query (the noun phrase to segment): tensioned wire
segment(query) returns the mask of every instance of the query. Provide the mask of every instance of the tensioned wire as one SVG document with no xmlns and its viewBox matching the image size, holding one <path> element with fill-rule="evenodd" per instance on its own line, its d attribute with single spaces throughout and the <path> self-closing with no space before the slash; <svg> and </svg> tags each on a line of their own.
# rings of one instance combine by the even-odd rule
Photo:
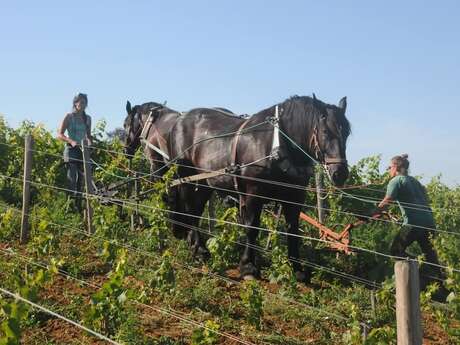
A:
<svg viewBox="0 0 460 345">
<path fill-rule="evenodd" d="M 109 200 L 117 202 L 122 202 L 126 204 L 137 205 L 135 206 L 154 210 L 158 210 L 162 212 L 177 214 L 200 219 L 205 219 L 209 221 L 219 221 L 218 219 L 193 215 L 191 214 L 181 212 L 173 211 L 147 205 L 139 204 L 120 199 L 109 197 L 103 197 L 83 192 L 77 192 L 66 188 L 58 187 L 32 181 L 28 181 L 32 184 L 41 186 L 52 189 L 75 193 L 91 198 Z M 391 255 L 360 247 L 350 245 L 347 247 L 357 250 L 390 258 L 399 259 L 406 259 L 408 258 Z M 319 242 L 328 243 L 334 243 L 334 242 L 302 235 L 283 232 L 277 232 L 283 235 L 306 239 Z M 272 233 L 274 231 L 260 227 L 219 220 L 224 223 L 241 227 L 250 228 Z M 432 263 L 427 261 L 417 260 L 421 262 L 437 267 L 451 270 L 456 272 L 460 272 L 460 269 L 453 268 Z M 21 181 L 21 179 L 7 176 L 0 174 L 0 177 L 4 177 Z M 439 232 L 447 232 L 445 231 L 436 230 Z M 274 199 L 270 199 L 274 201 L 281 201 Z M 303 205 L 309 207 L 314 207 L 307 205 Z M 341 213 L 347 213 L 346 211 Z M 457 235 L 457 233 L 452 233 Z"/>
<path fill-rule="evenodd" d="M 52 222 L 44 218 L 36 216 L 36 215 L 29 213 L 29 217 L 47 221 L 49 224 L 65 228 L 77 233 L 80 233 L 90 238 L 94 238 L 105 241 L 108 241 L 112 244 L 126 249 L 131 252 L 136 252 L 136 254 L 148 256 L 157 259 L 162 259 L 156 255 L 138 248 L 118 242 L 118 241 L 95 235 L 96 234 L 91 234 L 81 229 Z M 332 316 L 346 320 L 343 316 L 336 314 L 305 304 L 284 296 L 279 296 L 267 291 L 268 294 L 277 299 L 281 298 L 288 303 L 292 303 L 298 306 L 307 308 Z M 196 271 L 202 274 L 206 274 L 233 284 L 241 284 L 240 282 L 213 272 L 204 271 L 198 268 L 177 262 L 173 263 L 179 266 Z M 14 212 L 21 213 L 21 211 L 12 207 L 4 206 L 2 207 L 13 210 Z M 335 271 L 337 274 L 346 274 L 347 273 Z M 364 281 L 366 279 L 359 277 L 355 277 Z M 374 282 L 368 281 L 370 285 L 374 285 Z M 304 264 L 309 264 L 309 262 L 305 260 Z M 321 267 L 325 269 L 329 269 L 323 266 Z M 344 278 L 343 275 L 340 277 Z M 129 208 L 124 205 L 124 207 Z"/>
<path fill-rule="evenodd" d="M 34 308 L 53 316 L 66 322 L 72 324 L 72 325 L 85 331 L 100 339 L 104 340 L 112 344 L 118 345 L 122 345 L 99 333 L 76 322 L 57 313 L 43 306 L 33 302 L 21 296 L 17 293 L 14 293 L 4 288 L 0 287 L 0 292 L 10 297 L 30 305 Z"/>
<path fill-rule="evenodd" d="M 102 199 L 118 202 L 122 202 L 126 204 L 130 204 L 135 205 L 146 208 L 159 210 L 162 212 L 166 212 L 176 214 L 184 215 L 195 218 L 217 221 L 217 219 L 203 217 L 185 213 L 175 211 L 167 210 L 160 208 L 156 208 L 152 206 L 142 205 L 138 205 L 135 203 L 120 199 L 105 197 Z M 383 253 L 368 249 L 351 245 L 347 247 L 354 249 L 379 255 L 391 258 L 400 259 L 407 259 L 405 258 Z M 290 236 L 307 239 L 319 242 L 330 244 L 335 242 L 325 240 L 316 238 L 283 232 L 277 232 L 286 236 Z M 271 230 L 258 227 L 225 221 L 225 223 L 241 227 L 252 228 L 260 230 L 267 232 L 274 232 Z M 423 262 L 429 265 L 441 268 L 448 269 L 452 269 L 453 271 L 460 272 L 460 270 L 440 265 L 425 261 L 419 260 L 419 262 Z M 71 191 L 69 189 L 51 186 L 35 182 L 31 182 L 31 183 L 43 186 L 49 188 L 57 190 L 67 191 Z M 98 199 L 99 197 L 94 195 L 89 194 L 90 197 Z M 88 195 L 82 192 L 77 193 L 84 195 Z M 12 178 L 18 180 L 20 179 L 14 178 Z"/>
<path fill-rule="evenodd" d="M 228 333 L 217 330 L 212 329 L 206 326 L 199 322 L 184 317 L 180 315 L 178 311 L 170 309 L 172 308 L 167 309 L 142 303 L 135 300 L 129 300 L 131 303 L 154 310 L 163 314 L 168 315 L 192 325 L 200 327 L 212 332 L 230 339 L 242 344 L 255 345 L 251 342 L 241 339 Z M 100 289 L 101 286 L 75 277 L 62 270 L 58 270 L 58 274 L 63 276 L 74 280 L 80 283 L 91 287 L 95 289 Z M 25 259 L 22 255 L 19 255 L 23 260 L 42 268 L 48 268 L 48 266 L 34 261 L 29 258 Z M 122 344 L 116 343 L 105 337 L 101 339 L 109 341 L 114 344 L 120 345 Z M 1 249 L 0 250 L 1 251 L 5 252 L 5 250 Z M 93 334 L 91 330 L 88 331 Z M 88 330 L 86 327 L 83 329 Z"/>
<path fill-rule="evenodd" d="M 324 198 L 326 198 L 329 194 L 334 195 L 341 195 L 347 198 L 352 198 L 367 203 L 375 205 L 382 199 L 377 197 L 359 195 L 355 195 L 342 191 L 346 189 L 352 189 L 371 190 L 384 193 L 386 191 L 362 187 L 364 186 L 350 186 L 342 188 L 333 187 L 333 190 L 337 190 L 337 193 L 329 189 L 321 189 L 320 192 L 326 194 Z M 314 188 L 293 184 L 272 180 L 240 175 L 228 172 L 222 172 L 222 174 L 244 180 L 248 180 L 302 190 L 312 192 L 316 192 L 318 191 Z M 161 175 L 156 175 L 153 173 L 146 173 L 133 170 L 134 169 L 116 167 L 118 169 L 133 173 L 137 173 L 140 177 L 131 177 L 118 175 L 108 171 L 102 167 L 103 166 L 92 159 L 88 163 L 96 165 L 100 169 L 104 171 L 111 176 L 128 181 L 133 181 L 137 179 L 141 179 L 148 183 L 153 183 L 147 177 L 151 176 L 161 178 Z M 399 204 L 403 205 L 407 208 L 417 210 L 424 212 L 431 212 L 431 210 L 424 205 L 416 203 L 399 202 Z M 205 169 L 183 164 L 175 163 L 175 165 L 194 169 L 207 172 L 215 172 L 216 170 Z M 117 151 L 100 148 L 92 145 L 91 148 L 108 152 L 127 155 L 127 154 Z M 57 157 L 62 159 L 61 155 L 54 154 L 33 149 L 31 151 Z M 269 155 L 252 162 L 245 164 L 244 167 L 249 166 L 270 157 Z M 433 208 L 440 210 L 448 211 L 446 208 L 436 206 Z M 82 163 L 85 161 L 81 159 L 73 159 L 74 161 Z M 165 166 L 155 170 L 157 172 L 166 168 Z M 162 160 L 151 159 L 154 161 L 164 163 Z M 0 144 L 15 147 L 17 147 L 13 145 L 2 143 Z M 389 204 L 398 204 L 398 201 L 393 201 Z M 146 157 L 142 156 L 142 158 L 147 159 Z"/>
<path fill-rule="evenodd" d="M 317 191 L 312 188 L 308 188 L 308 187 L 275 181 L 243 176 L 229 173 L 227 171 L 226 175 L 232 176 L 244 179 L 249 179 L 261 182 L 269 183 L 303 190 L 312 191 Z M 204 141 L 214 139 L 221 137 L 224 137 L 235 134 L 237 132 L 230 132 L 222 135 L 205 138 L 193 144 L 182 152 L 181 155 L 194 146 Z M 93 146 L 87 146 L 94 149 L 95 149 L 124 155 L 134 157 L 134 155 L 131 155 L 112 150 L 104 149 L 99 147 Z M 169 162 L 164 166 L 158 169 L 155 172 L 151 173 L 154 174 L 164 169 L 169 165 L 175 160 L 180 159 L 180 155 L 173 160 Z M 197 170 L 201 170 L 210 172 L 214 172 L 210 170 L 174 163 L 180 166 L 195 168 Z M 263 124 L 268 123 L 268 121 L 265 121 L 243 130 L 243 131 L 247 131 L 253 128 Z M 52 155 L 57 157 L 62 158 L 60 155 L 47 153 L 45 152 L 32 149 L 32 151 Z M 334 187 L 334 189 L 339 190 L 351 188 L 359 188 L 351 186 L 351 187 L 340 188 Z M 362 198 L 361 201 L 375 203 L 368 200 L 364 200 L 368 197 L 360 196 Z M 307 154 L 313 161 L 319 164 L 316 160 Z M 359 196 L 350 195 L 349 197 L 358 198 Z M 152 159 L 154 161 L 160 162 L 165 163 L 160 160 Z M 117 176 L 120 178 L 129 179 L 128 177 Z M 73 159 L 78 162 L 83 162 L 83 160 Z M 362 188 L 362 186 L 359 186 L 360 189 L 371 189 L 369 188 Z M 246 166 L 255 163 L 253 162 L 244 165 Z M 6 145 L 11 146 L 15 146 L 4 143 L 0 143 Z M 383 192 L 384 191 L 373 189 L 375 191 Z M 145 174 L 144 177 L 151 175 L 151 174 Z M 421 208 L 421 210 L 426 211 L 426 208 Z M 147 159 L 147 158 L 142 156 L 142 158 Z M 98 164 L 99 168 L 101 166 Z"/>
<path fill-rule="evenodd" d="M 231 190 L 214 186 L 212 187 L 206 184 L 202 184 L 197 182 L 184 182 L 184 183 L 196 185 L 238 194 L 242 195 L 253 196 L 261 198 L 294 204 L 308 207 L 312 207 L 317 208 L 317 206 L 306 205 L 284 200 L 271 198 L 258 195 L 245 193 L 238 191 Z M 250 178 L 250 179 L 273 184 L 277 184 L 288 187 L 302 187 L 300 188 L 309 191 L 304 187 L 296 185 L 291 185 L 274 181 L 267 180 L 254 178 Z M 323 207 L 321 209 L 344 214 L 364 217 L 369 219 L 373 218 L 371 216 L 350 212 L 337 210 L 333 210 Z M 460 236 L 459 233 L 421 226 L 416 227 L 422 229 L 429 230 L 437 232 L 442 232 Z M 357 197 L 345 192 L 340 191 L 340 193 L 345 193 L 345 196 L 375 204 L 375 202 L 373 201 L 366 200 L 362 197 Z M 101 165 L 97 164 L 99 167 L 107 173 L 118 178 L 126 179 L 126 180 L 130 179 L 129 177 L 125 177 L 114 174 L 105 170 Z M 407 207 L 409 208 L 416 209 L 427 212 L 431 212 L 431 210 L 425 207 L 421 208 Z M 383 219 L 377 219 L 380 221 L 390 222 L 398 224 L 403 225 L 403 223 L 394 222 Z M 146 174 L 143 176 L 151 176 L 161 178 L 161 175 L 157 175 L 153 174 Z M 233 174 L 227 174 L 239 178 L 242 176 Z M 258 160 L 263 160 L 268 158 L 270 156 L 266 156 Z M 150 183 L 153 183 L 149 179 L 143 179 Z M 145 194 L 153 190 L 152 189 L 142 193 Z M 133 170 L 129 170 L 132 172 L 140 173 Z M 79 161 L 83 162 L 83 160 L 75 160 Z M 255 163 L 252 162 L 247 165 Z M 209 172 L 213 172 L 210 169 Z M 411 204 L 414 205 L 419 205 L 417 204 Z M 46 154 L 46 152 L 41 152 Z M 136 178 L 131 178 L 133 180 Z M 61 156 L 55 155 L 59 157 Z M 158 171 L 162 169 L 158 169 Z"/>
<path fill-rule="evenodd" d="M 185 181 L 184 183 L 189 185 L 198 186 L 211 189 L 218 190 L 231 193 L 265 199 L 272 201 L 284 203 L 310 208 L 318 209 L 318 206 L 315 206 L 301 203 L 259 195 L 232 190 L 215 186 L 211 186 L 207 184 L 197 182 L 189 181 Z M 355 216 L 362 217 L 376 221 L 385 222 L 402 225 L 405 223 L 400 222 L 396 222 L 391 220 L 381 219 L 373 219 L 372 216 L 351 212 L 331 209 L 324 207 L 320 209 L 332 212 L 336 212 L 342 214 Z M 460 236 L 460 233 L 444 230 L 439 230 L 439 229 L 421 226 L 417 226 L 417 230 L 433 231 L 436 232 L 445 233 L 457 236 Z M 142 193 L 144 195 L 149 193 L 156 189 L 154 188 Z M 152 175 L 150 176 L 161 178 L 161 175 Z M 425 207 L 424 211 L 428 211 Z M 262 158 L 266 159 L 267 157 Z"/>
<path fill-rule="evenodd" d="M 348 273 L 335 270 L 303 259 L 297 258 L 289 257 L 291 261 L 295 262 L 326 271 L 333 275 L 373 287 L 379 287 L 379 284 L 361 277 L 356 276 Z M 99 236 L 91 236 L 86 232 L 80 229 L 59 224 L 51 222 L 35 215 L 29 215 L 33 218 L 40 219 L 47 221 L 51 224 L 61 227 L 67 228 L 75 232 L 81 233 L 88 237 L 94 237 L 101 240 L 109 240 Z M 216 235 L 194 226 L 176 221 L 169 218 L 165 217 L 166 220 L 176 224 L 181 225 L 190 229 L 199 231 L 202 233 L 215 237 Z M 125 244 L 120 244 L 116 241 L 110 240 L 111 243 L 120 246 L 124 247 L 129 250 L 138 252 L 141 255 L 147 255 L 155 258 L 156 256 L 132 246 L 128 246 Z M 243 246 L 247 245 L 252 248 L 266 254 L 271 252 L 260 246 L 247 244 L 236 241 L 230 241 L 236 244 Z M 189 269 L 191 268 L 203 273 L 201 270 L 177 262 L 178 265 Z M 19 213 L 22 211 L 9 207 L 16 212 Z M 124 205 L 125 208 L 133 210 L 135 209 Z M 227 278 L 220 276 L 219 277 L 227 279 Z M 111 202 L 113 203 L 118 205 L 117 203 Z"/>
<path fill-rule="evenodd" d="M 369 190 L 384 193 L 386 192 L 383 190 L 374 189 L 361 186 L 349 186 L 343 188 L 335 187 L 331 187 L 338 192 L 331 192 L 331 190 L 325 189 L 320 190 L 321 193 L 327 193 L 337 195 L 341 195 L 347 198 L 351 198 L 375 205 L 382 199 L 371 196 L 355 195 L 349 193 L 343 192 L 343 190 L 355 188 L 363 190 Z M 248 180 L 291 188 L 313 192 L 317 192 L 316 188 L 311 188 L 304 186 L 266 179 L 235 174 L 230 172 L 224 172 L 221 174 L 244 180 Z M 432 212 L 425 205 L 416 203 L 400 202 L 399 203 L 407 208 L 427 212 Z M 143 174 L 143 177 L 151 176 L 158 177 L 162 177 L 155 174 L 168 166 L 164 166 L 151 173 L 143 173 L 130 169 L 125 169 L 139 174 Z M 215 172 L 215 170 L 206 169 L 178 163 L 174 163 L 178 166 L 186 167 L 205 172 Z M 250 166 L 250 165 L 262 160 L 269 158 L 272 155 L 269 155 L 254 161 L 243 165 L 242 167 Z M 120 152 L 94 147 L 97 150 L 101 150 L 121 154 Z M 155 159 L 150 159 L 152 161 L 164 163 L 164 161 Z M 96 163 L 100 169 L 105 170 L 100 164 Z M 398 201 L 392 201 L 391 204 L 397 205 Z M 435 207 L 438 209 L 444 209 L 440 207 Z M 125 177 L 119 176 L 119 178 L 127 178 Z M 319 162 L 315 161 L 317 164 L 321 164 Z M 147 159 L 146 157 L 142 156 L 143 158 Z"/>
<path fill-rule="evenodd" d="M 382 199 L 376 197 L 360 195 L 355 195 L 347 193 L 344 194 L 343 190 L 350 189 L 355 189 L 368 190 L 382 193 L 386 192 L 383 190 L 370 188 L 365 186 L 360 185 L 360 186 L 333 187 L 333 190 L 337 190 L 339 192 L 332 192 L 328 189 L 324 189 L 318 190 L 322 193 L 326 193 L 345 196 L 347 198 L 354 198 L 367 203 L 376 204 Z M 272 180 L 235 174 L 228 172 L 224 172 L 221 174 L 244 180 L 250 180 L 258 182 L 265 183 L 312 192 L 316 192 L 318 191 L 314 188 Z M 418 210 L 425 212 L 431 212 L 425 205 L 416 203 L 398 202 L 402 205 L 407 205 L 406 208 Z M 201 171 L 208 172 L 214 172 L 217 170 L 212 170 L 179 163 L 176 162 L 175 165 L 190 168 Z M 151 173 L 143 173 L 130 169 L 130 172 L 135 172 L 143 175 L 143 177 L 149 176 L 162 177 L 154 174 L 166 168 L 166 166 L 164 166 Z M 99 150 L 106 151 L 111 153 L 127 155 L 127 154 L 120 152 L 97 147 L 93 147 L 94 149 Z M 164 164 L 164 161 L 152 158 L 150 161 L 158 162 Z M 245 167 L 255 163 L 256 161 L 243 165 Z M 260 159 L 261 160 L 271 157 L 269 155 Z M 395 201 L 392 201 L 391 204 L 399 204 Z M 419 206 L 421 207 L 411 207 L 408 205 Z M 315 161 L 317 164 L 321 164 L 319 162 Z M 146 157 L 142 156 L 142 158 L 147 159 Z M 438 210 L 443 208 L 437 207 Z M 97 165 L 103 169 L 101 165 Z M 124 176 L 119 178 L 125 178 Z"/>
<path fill-rule="evenodd" d="M 342 315 L 336 314 L 320 308 L 308 305 L 286 297 L 285 296 L 277 295 L 269 291 L 263 292 L 272 297 L 274 302 L 280 299 L 293 304 L 300 307 L 305 307 L 325 315 L 330 316 L 343 321 L 349 321 L 349 318 Z M 0 251 L 8 255 L 13 255 L 20 258 L 21 260 L 26 261 L 32 264 L 43 268 L 48 269 L 48 266 L 42 263 L 39 263 L 33 260 L 29 257 L 18 253 L 10 249 L 9 250 L 1 249 L 0 247 Z M 101 286 L 92 285 L 86 281 L 71 275 L 67 272 L 61 269 L 58 269 L 58 273 L 62 275 L 70 278 L 80 282 L 86 285 L 89 285 L 95 288 L 99 288 Z M 240 282 L 226 277 L 214 274 L 215 278 L 220 279 L 224 278 L 224 280 L 230 283 L 237 285 L 244 285 Z M 201 274 L 207 274 L 206 272 L 200 271 Z M 368 326 L 364 323 L 360 323 L 364 326 Z M 142 304 L 140 305 L 147 306 L 149 305 Z M 144 269 L 148 271 L 150 270 Z"/>
</svg>

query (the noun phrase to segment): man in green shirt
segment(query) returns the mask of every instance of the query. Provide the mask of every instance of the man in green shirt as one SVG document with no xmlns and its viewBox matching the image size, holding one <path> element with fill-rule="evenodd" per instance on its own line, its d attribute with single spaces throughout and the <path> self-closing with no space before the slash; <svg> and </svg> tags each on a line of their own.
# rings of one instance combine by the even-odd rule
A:
<svg viewBox="0 0 460 345">
<path fill-rule="evenodd" d="M 425 187 L 416 179 L 408 174 L 409 163 L 407 154 L 393 157 L 389 169 L 391 179 L 387 187 L 386 195 L 377 207 L 381 210 L 393 203 L 398 203 L 403 217 L 403 226 L 392 242 L 391 251 L 392 255 L 405 258 L 409 256 L 406 252 L 407 247 L 415 241 L 419 244 L 425 256 L 427 262 L 434 264 L 425 269 L 426 273 L 422 273 L 421 285 L 424 289 L 427 284 L 433 280 L 443 280 L 444 276 L 439 267 L 434 265 L 439 265 L 437 254 L 430 240 L 430 235 L 434 235 L 435 224 L 431 208 L 430 207 Z M 446 292 L 441 283 L 441 292 Z"/>
</svg>

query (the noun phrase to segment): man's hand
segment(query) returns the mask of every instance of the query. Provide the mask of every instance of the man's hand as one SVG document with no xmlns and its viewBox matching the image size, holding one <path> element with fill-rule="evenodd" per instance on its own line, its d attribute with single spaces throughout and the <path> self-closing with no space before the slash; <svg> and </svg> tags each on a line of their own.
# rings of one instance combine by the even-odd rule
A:
<svg viewBox="0 0 460 345">
<path fill-rule="evenodd" d="M 69 143 L 72 147 L 74 147 L 78 146 L 78 143 L 75 141 L 71 139 L 70 138 Z"/>
</svg>

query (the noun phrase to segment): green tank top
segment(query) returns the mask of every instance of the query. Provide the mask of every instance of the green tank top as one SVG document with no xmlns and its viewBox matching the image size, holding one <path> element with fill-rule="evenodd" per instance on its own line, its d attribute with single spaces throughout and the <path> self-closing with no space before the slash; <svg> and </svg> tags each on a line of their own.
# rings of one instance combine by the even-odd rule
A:
<svg viewBox="0 0 460 345">
<path fill-rule="evenodd" d="M 80 144 L 82 140 L 86 137 L 87 129 L 88 127 L 89 129 L 89 116 L 86 116 L 87 121 L 86 125 L 85 123 L 81 116 L 74 113 L 72 113 L 68 118 L 67 129 L 68 137 L 73 140 L 79 143 Z"/>
</svg>

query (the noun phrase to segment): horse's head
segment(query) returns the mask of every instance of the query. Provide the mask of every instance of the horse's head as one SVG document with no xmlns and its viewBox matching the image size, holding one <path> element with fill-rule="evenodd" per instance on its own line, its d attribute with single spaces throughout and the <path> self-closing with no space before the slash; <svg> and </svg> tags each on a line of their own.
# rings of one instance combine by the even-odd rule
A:
<svg viewBox="0 0 460 345">
<path fill-rule="evenodd" d="M 132 107 L 130 102 L 128 100 L 126 106 L 127 115 L 124 121 L 125 139 L 125 152 L 130 155 L 133 155 L 137 149 L 140 145 L 140 133 L 142 130 L 140 121 L 140 117 L 137 112 L 139 107 L 137 106 Z"/>
<path fill-rule="evenodd" d="M 350 132 L 350 125 L 345 116 L 346 106 L 347 106 L 346 97 L 343 97 L 339 102 L 338 106 L 331 105 L 323 103 L 317 100 L 313 94 L 313 106 L 319 113 L 316 124 L 313 129 L 313 134 L 310 146 L 316 157 L 314 157 L 325 166 L 330 179 L 333 184 L 337 186 L 342 186 L 348 177 L 349 172 L 346 157 L 346 142 Z"/>
<path fill-rule="evenodd" d="M 126 106 L 127 115 L 124 121 L 125 139 L 125 152 L 130 155 L 133 155 L 141 143 L 141 135 L 148 117 L 152 114 L 153 118 L 152 121 L 154 121 L 158 115 L 159 110 L 164 106 L 160 104 L 153 102 L 146 103 L 132 107 L 130 102 L 128 100 Z"/>
</svg>

